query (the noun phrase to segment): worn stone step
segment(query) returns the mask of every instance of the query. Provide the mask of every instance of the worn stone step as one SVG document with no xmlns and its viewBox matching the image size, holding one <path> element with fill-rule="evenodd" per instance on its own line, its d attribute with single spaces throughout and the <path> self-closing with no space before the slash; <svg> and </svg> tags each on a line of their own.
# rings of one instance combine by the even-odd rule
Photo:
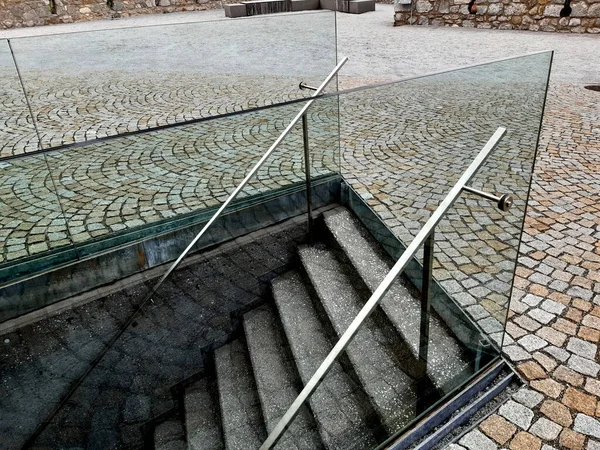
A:
<svg viewBox="0 0 600 450">
<path fill-rule="evenodd" d="M 377 415 L 364 392 L 343 370 L 337 361 L 309 400 L 309 404 L 324 443 L 331 450 L 372 448 L 377 444 L 382 428 Z M 306 384 L 331 350 L 332 345 L 314 307 L 303 278 L 297 271 L 291 271 L 273 280 L 272 285 L 274 298 L 301 380 Z"/>
<path fill-rule="evenodd" d="M 347 208 L 337 208 L 324 214 L 326 224 L 336 242 L 345 254 L 371 292 L 375 290 L 393 266 L 392 260 Z M 471 370 L 469 358 L 461 344 L 442 321 L 432 313 L 430 324 L 430 340 L 427 373 L 434 385 L 445 394 L 455 388 L 457 380 L 464 379 L 465 373 Z M 381 307 L 407 343 L 414 358 L 418 359 L 419 349 L 420 317 L 420 299 L 413 296 L 402 279 L 398 279 L 381 301 Z"/>
<path fill-rule="evenodd" d="M 215 365 L 218 387 L 222 426 L 226 450 L 257 450 L 267 437 L 266 432 L 249 358 L 244 343 L 237 339 L 215 350 Z"/>
<path fill-rule="evenodd" d="M 267 432 L 271 432 L 299 394 L 301 385 L 294 363 L 281 330 L 281 325 L 277 316 L 271 307 L 264 305 L 245 314 L 243 322 L 245 335 L 259 397 L 266 426 Z M 307 406 L 304 406 L 274 448 L 282 450 L 316 450 L 324 448 L 312 416 Z"/>
<path fill-rule="evenodd" d="M 396 351 L 393 338 L 379 328 L 371 316 L 369 316 L 346 349 L 346 353 L 365 391 L 371 399 L 389 433 L 397 431 L 416 417 L 417 405 L 417 395 L 416 382 L 403 371 L 401 361 L 394 356 Z M 366 300 L 354 286 L 355 281 L 338 260 L 333 252 L 326 248 L 301 246 L 298 251 L 303 265 L 320 300 L 338 336 L 343 334 L 360 311 Z"/>
<path fill-rule="evenodd" d="M 185 450 L 186 448 L 184 427 L 182 421 L 175 419 L 171 419 L 157 425 L 154 431 L 154 448 L 157 450 Z"/>
<path fill-rule="evenodd" d="M 189 450 L 222 450 L 224 447 L 223 439 L 219 417 L 219 409 L 217 400 L 211 393 L 214 388 L 213 383 L 209 378 L 204 378 L 187 387 L 184 394 L 184 404 L 186 431 L 186 438 Z"/>
</svg>

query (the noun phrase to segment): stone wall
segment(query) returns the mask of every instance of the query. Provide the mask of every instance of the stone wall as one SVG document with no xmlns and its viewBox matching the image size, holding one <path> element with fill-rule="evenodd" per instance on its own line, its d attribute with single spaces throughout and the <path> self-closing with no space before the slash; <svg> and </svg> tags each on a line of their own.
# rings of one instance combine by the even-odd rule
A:
<svg viewBox="0 0 600 450">
<path fill-rule="evenodd" d="M 566 0 L 484 0 L 476 2 L 477 10 L 473 15 L 469 13 L 469 0 L 413 0 L 412 4 L 406 5 L 396 4 L 394 25 L 407 25 L 412 24 L 446 26 L 458 26 L 476 28 L 488 28 L 585 33 L 600 34 L 600 0 L 574 0 L 571 4 L 572 11 L 568 17 L 559 17 Z"/>
<path fill-rule="evenodd" d="M 164 13 L 179 11 L 203 10 L 218 8 L 224 3 L 220 0 L 0 0 L 0 29 L 19 27 L 25 27 L 50 24 L 79 22 L 90 20 L 117 18 L 141 14 Z"/>
</svg>

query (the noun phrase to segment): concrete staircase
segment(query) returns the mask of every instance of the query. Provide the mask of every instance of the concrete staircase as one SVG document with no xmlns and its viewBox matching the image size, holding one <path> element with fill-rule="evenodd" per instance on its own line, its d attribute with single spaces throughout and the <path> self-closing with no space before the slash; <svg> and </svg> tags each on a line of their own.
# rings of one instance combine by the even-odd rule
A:
<svg viewBox="0 0 600 450">
<path fill-rule="evenodd" d="M 155 448 L 165 450 L 191 449 L 196 450 L 256 450 L 275 426 L 389 269 L 393 262 L 347 209 L 338 208 L 324 215 L 325 242 L 298 248 L 300 266 L 274 279 L 271 283 L 273 301 L 245 313 L 242 320 L 243 334 L 213 352 L 214 372 L 185 388 L 182 415 L 179 423 L 174 418 L 157 426 L 154 432 Z M 398 280 L 377 311 L 369 317 L 344 354 L 335 364 L 275 447 L 282 450 L 341 449 L 363 449 L 372 448 L 406 425 L 433 402 L 456 387 L 455 379 L 470 369 L 469 359 L 461 345 L 442 322 L 434 315 L 430 325 L 430 362 L 426 368 L 418 360 L 420 303 L 405 282 Z"/>
</svg>

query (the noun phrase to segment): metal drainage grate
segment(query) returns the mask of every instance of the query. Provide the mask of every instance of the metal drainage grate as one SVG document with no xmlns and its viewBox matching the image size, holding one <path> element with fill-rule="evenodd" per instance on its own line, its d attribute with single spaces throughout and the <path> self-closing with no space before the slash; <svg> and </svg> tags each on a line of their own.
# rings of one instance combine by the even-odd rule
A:
<svg viewBox="0 0 600 450">
<path fill-rule="evenodd" d="M 600 92 L 600 85 L 587 85 L 589 86 L 584 86 L 584 88 L 593 91 Z"/>
</svg>

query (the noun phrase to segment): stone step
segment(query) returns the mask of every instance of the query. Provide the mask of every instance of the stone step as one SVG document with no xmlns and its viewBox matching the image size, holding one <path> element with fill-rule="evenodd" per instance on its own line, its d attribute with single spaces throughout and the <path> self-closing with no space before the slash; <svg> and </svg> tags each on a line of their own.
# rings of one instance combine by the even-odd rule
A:
<svg viewBox="0 0 600 450">
<path fill-rule="evenodd" d="M 210 393 L 214 392 L 214 382 L 207 378 L 204 378 L 187 387 L 184 394 L 184 404 L 186 431 L 186 438 L 189 450 L 223 450 L 224 446 L 219 416 L 218 400 Z"/>
<path fill-rule="evenodd" d="M 157 450 L 186 450 L 185 435 L 183 424 L 180 420 L 172 419 L 157 425 L 154 431 L 154 448 Z"/>
<path fill-rule="evenodd" d="M 377 415 L 364 392 L 343 370 L 339 362 L 335 362 L 327 375 L 308 401 L 324 443 L 330 450 L 373 448 L 378 442 L 377 438 L 381 437 L 382 428 Z M 300 273 L 291 271 L 273 280 L 272 285 L 274 299 L 299 373 L 303 383 L 307 383 L 328 354 L 332 346 Z"/>
<path fill-rule="evenodd" d="M 417 406 L 417 393 L 416 382 L 401 369 L 405 364 L 395 356 L 399 337 L 390 335 L 380 328 L 373 318 L 369 316 L 346 349 L 346 353 L 365 391 L 371 399 L 388 432 L 394 432 L 410 422 L 416 416 Z M 331 250 L 325 248 L 301 246 L 298 251 L 303 265 L 320 300 L 338 336 L 343 334 L 360 311 L 368 296 L 360 293 L 355 287 L 355 281 L 339 261 Z"/>
<path fill-rule="evenodd" d="M 337 208 L 324 214 L 326 225 L 337 243 L 369 289 L 373 293 L 394 264 L 392 260 L 352 213 L 345 208 Z M 429 357 L 427 368 L 427 374 L 435 386 L 445 394 L 455 388 L 458 380 L 464 379 L 465 373 L 471 371 L 469 359 L 462 346 L 443 322 L 433 313 L 430 323 L 430 334 Z M 403 279 L 398 279 L 382 300 L 381 307 L 409 347 L 414 359 L 418 359 L 419 349 L 420 317 L 420 299 L 413 296 L 408 289 Z"/>
<path fill-rule="evenodd" d="M 215 350 L 215 365 L 218 387 L 222 426 L 226 450 L 257 450 L 267 437 L 259 401 L 253 377 L 250 361 L 244 345 L 241 340 L 237 339 Z"/>
<path fill-rule="evenodd" d="M 246 313 L 243 318 L 243 325 L 255 380 L 266 426 L 268 432 L 272 431 L 300 392 L 301 384 L 292 358 L 281 330 L 281 325 L 273 308 L 265 305 Z M 274 448 L 281 450 L 316 450 L 324 448 L 312 416 L 307 406 L 304 406 Z"/>
</svg>

